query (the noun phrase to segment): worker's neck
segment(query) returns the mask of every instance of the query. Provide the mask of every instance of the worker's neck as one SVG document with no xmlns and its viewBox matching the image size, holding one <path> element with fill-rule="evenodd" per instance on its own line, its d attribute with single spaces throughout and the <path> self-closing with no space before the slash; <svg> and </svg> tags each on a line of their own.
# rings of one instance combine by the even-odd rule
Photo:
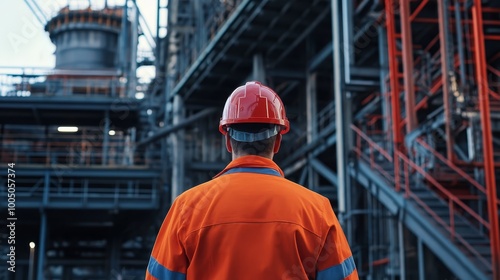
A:
<svg viewBox="0 0 500 280">
<path fill-rule="evenodd" d="M 232 155 L 232 159 L 233 161 L 239 158 L 244 156 L 248 156 L 250 154 L 242 154 L 233 152 Z M 259 155 L 259 156 L 270 159 L 271 160 L 273 160 L 274 153 L 270 153 L 270 154 L 263 155 Z"/>
</svg>

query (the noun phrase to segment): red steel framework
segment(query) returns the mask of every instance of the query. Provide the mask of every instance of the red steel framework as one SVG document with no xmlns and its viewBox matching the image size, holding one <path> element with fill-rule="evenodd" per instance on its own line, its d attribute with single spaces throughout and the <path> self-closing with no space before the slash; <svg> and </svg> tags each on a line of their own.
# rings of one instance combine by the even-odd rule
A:
<svg viewBox="0 0 500 280">
<path fill-rule="evenodd" d="M 484 161 L 485 183 L 487 191 L 488 212 L 490 220 L 490 236 L 492 260 L 492 266 L 494 279 L 500 279 L 500 232 L 498 218 L 498 212 L 494 163 L 493 142 L 492 135 L 489 98 L 489 87 L 486 73 L 487 71 L 483 25 L 483 16 L 481 0 L 475 0 L 472 8 L 473 30 L 473 35 L 475 51 L 475 60 L 477 83 L 477 87 L 479 98 L 480 111 L 483 142 L 483 153 Z"/>
<path fill-rule="evenodd" d="M 364 158 L 388 180 L 393 183 L 396 191 L 405 190 L 405 197 L 413 199 L 424 208 L 428 208 L 432 216 L 449 231 L 450 237 L 463 245 L 484 264 L 490 265 L 474 248 L 459 236 L 455 234 L 454 213 L 466 213 L 489 232 L 491 252 L 491 267 L 494 279 L 500 279 L 500 232 L 498 212 L 500 204 L 496 191 L 495 166 L 500 166 L 500 162 L 495 162 L 490 111 L 491 110 L 490 97 L 500 101 L 499 86 L 491 90 L 488 79 L 488 71 L 500 79 L 500 71 L 487 63 L 485 40 L 500 40 L 500 35 L 484 34 L 484 25 L 500 26 L 500 20 L 484 19 L 484 13 L 500 13 L 500 8 L 482 7 L 481 0 L 474 0 L 472 7 L 462 0 L 437 1 L 437 18 L 420 17 L 421 12 L 426 9 L 436 9 L 428 6 L 431 0 L 385 0 L 385 8 L 389 70 L 388 81 L 390 87 L 383 100 L 390 111 L 385 117 L 391 128 L 388 132 L 392 137 L 393 155 L 369 138 L 375 131 L 365 133 L 355 126 L 350 126 L 357 137 L 355 152 L 362 157 L 363 143 L 372 155 Z M 458 194 L 449 189 L 421 166 L 412 161 L 411 153 L 416 153 L 404 146 L 405 133 L 413 132 L 418 126 L 417 114 L 421 110 L 427 108 L 429 99 L 438 94 L 442 94 L 446 148 L 438 152 L 420 138 L 415 142 L 433 155 L 437 161 L 451 170 L 474 190 L 469 194 Z M 452 124 L 452 115 L 457 106 L 457 99 L 453 95 L 457 90 L 455 75 L 461 63 L 473 66 L 462 75 L 468 80 L 459 80 L 462 86 L 459 90 L 467 90 L 466 94 L 479 104 L 472 109 L 478 110 L 480 118 L 483 161 L 464 162 L 456 156 L 454 150 L 455 142 L 454 138 L 455 130 Z M 443 221 L 426 205 L 411 193 L 409 182 L 410 173 L 418 173 L 442 196 L 449 202 L 450 221 Z M 428 53 L 441 64 L 434 70 L 440 74 L 430 82 L 431 86 L 425 96 L 415 94 L 419 87 L 415 80 L 417 70 L 416 66 L 423 58 L 414 56 L 416 49 Z M 412 39 L 413 28 L 416 23 L 431 25 L 436 31 L 436 36 L 431 35 L 428 41 L 415 44 Z M 452 32 L 450 26 L 457 23 L 459 19 L 451 15 L 457 9 L 469 17 L 461 20 L 462 31 L 471 30 L 461 35 L 467 39 L 460 42 L 450 38 Z M 464 201 L 477 199 L 481 196 L 487 198 L 487 216 L 473 209 Z M 470 176 L 463 168 L 481 168 L 484 172 L 484 184 L 480 183 Z M 374 154 L 379 154 L 386 162 L 394 165 L 394 174 L 390 174 L 376 163 Z M 460 43 L 471 55 L 465 57 L 455 53 Z M 500 53 L 488 59 L 492 61 L 500 59 Z M 399 99 L 404 92 L 404 105 Z"/>
</svg>

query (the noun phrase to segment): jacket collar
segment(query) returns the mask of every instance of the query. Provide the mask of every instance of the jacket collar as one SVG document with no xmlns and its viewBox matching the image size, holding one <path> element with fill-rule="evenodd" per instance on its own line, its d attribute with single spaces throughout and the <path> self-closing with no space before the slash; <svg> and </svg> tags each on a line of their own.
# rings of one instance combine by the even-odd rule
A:
<svg viewBox="0 0 500 280">
<path fill-rule="evenodd" d="M 269 168 L 273 169 L 277 171 L 284 177 L 284 173 L 275 162 L 270 159 L 259 156 L 250 155 L 246 156 L 242 156 L 232 161 L 219 173 L 212 178 L 217 178 L 223 174 L 227 171 L 233 168 L 243 167 L 262 168 Z"/>
</svg>

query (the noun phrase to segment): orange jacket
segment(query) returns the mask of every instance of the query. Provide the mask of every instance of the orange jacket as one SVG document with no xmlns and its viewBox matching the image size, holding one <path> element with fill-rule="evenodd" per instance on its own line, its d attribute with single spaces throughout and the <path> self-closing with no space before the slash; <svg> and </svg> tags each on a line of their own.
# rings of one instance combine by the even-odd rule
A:
<svg viewBox="0 0 500 280">
<path fill-rule="evenodd" d="M 219 280 L 230 279 L 269 280 L 284 279 L 358 279 L 357 273 L 349 245 L 328 200 L 322 196 L 284 178 L 281 169 L 271 160 L 257 156 L 244 156 L 233 161 L 212 180 L 186 191 L 175 200 L 161 227 L 156 240 L 146 273 L 146 280 L 189 279 L 212 279 Z"/>
</svg>

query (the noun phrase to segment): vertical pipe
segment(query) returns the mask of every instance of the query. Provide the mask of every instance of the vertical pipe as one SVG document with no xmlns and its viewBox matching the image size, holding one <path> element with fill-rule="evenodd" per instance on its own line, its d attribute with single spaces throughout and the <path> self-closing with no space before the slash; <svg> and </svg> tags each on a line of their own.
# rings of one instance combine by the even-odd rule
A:
<svg viewBox="0 0 500 280">
<path fill-rule="evenodd" d="M 37 271 L 37 280 L 43 280 L 45 279 L 44 275 L 45 257 L 45 246 L 47 231 L 47 219 L 45 211 L 42 208 L 41 215 L 40 233 L 39 242 L 38 260 Z"/>
<path fill-rule="evenodd" d="M 399 264 L 398 255 L 399 255 L 398 250 L 396 227 L 397 227 L 396 220 L 392 216 L 387 219 L 387 223 L 388 233 L 387 240 L 389 243 L 389 263 L 391 268 L 390 272 L 391 276 L 391 279 L 395 279 L 395 277 L 397 270 L 397 265 Z"/>
<path fill-rule="evenodd" d="M 455 1 L 455 24 L 457 40 L 457 48 L 459 56 L 460 79 L 460 84 L 463 85 L 466 83 L 466 72 L 465 65 L 466 67 L 465 58 L 465 54 L 463 42 L 463 36 L 464 32 L 462 29 L 461 9 L 461 5 L 460 1 Z M 464 33 L 467 34 L 469 33 Z"/>
<path fill-rule="evenodd" d="M 125 74 L 127 70 L 127 61 L 126 56 L 127 58 L 128 27 L 128 0 L 125 0 L 125 2 L 123 8 L 123 12 L 121 26 L 120 42 L 119 43 L 120 49 L 119 47 L 120 58 L 119 60 L 120 64 L 121 76 Z"/>
<path fill-rule="evenodd" d="M 438 5 L 439 38 L 440 40 L 441 68 L 441 72 L 443 96 L 445 123 L 446 145 L 448 160 L 453 161 L 453 140 L 451 134 L 451 100 L 449 96 L 449 87 L 448 78 L 449 72 L 454 70 L 450 65 L 450 50 L 448 46 L 450 41 L 449 38 L 449 31 L 448 4 L 448 0 L 440 0 L 442 1 L 437 1 Z"/>
<path fill-rule="evenodd" d="M 500 279 L 500 233 L 498 212 L 495 173 L 492 136 L 489 97 L 489 88 L 486 69 L 487 68 L 485 51 L 481 0 L 474 0 L 474 5 L 472 8 L 474 36 L 475 60 L 476 73 L 481 121 L 484 163 L 485 183 L 487 194 L 487 202 L 490 226 L 490 238 L 492 262 L 493 279 Z"/>
<path fill-rule="evenodd" d="M 382 100 L 381 101 L 381 108 L 383 117 L 383 124 L 382 122 L 383 131 L 388 133 L 390 128 L 388 123 L 390 119 L 390 108 L 388 102 L 387 95 L 388 89 L 385 80 L 389 73 L 388 68 L 387 42 L 386 38 L 387 38 L 386 30 L 383 26 L 379 26 L 378 29 L 379 53 L 379 62 L 381 71 L 380 72 L 380 91 Z M 389 147 L 382 147 L 390 152 Z M 388 141 L 384 141 L 385 144 Z"/>
<path fill-rule="evenodd" d="M 253 79 L 260 82 L 265 83 L 266 81 L 265 82 L 266 77 L 264 64 L 263 55 L 259 53 L 260 54 L 254 54 L 253 59 Z"/>
<path fill-rule="evenodd" d="M 406 113 L 406 130 L 408 134 L 415 129 L 417 124 L 417 120 L 415 108 L 415 94 L 413 78 L 413 48 L 410 15 L 410 2 L 407 0 L 399 0 L 400 4 L 400 14 L 402 43 L 403 67 L 405 99 L 406 99 L 405 107 Z"/>
<path fill-rule="evenodd" d="M 404 229 L 402 221 L 398 221 L 398 236 L 399 248 L 400 274 L 400 279 L 402 280 L 406 279 L 405 262 L 405 256 L 404 237 Z"/>
<path fill-rule="evenodd" d="M 343 91 L 344 85 L 343 56 L 341 27 L 342 19 L 340 11 L 340 0 L 331 0 L 332 18 L 333 56 L 333 69 L 334 87 L 335 109 L 336 120 L 337 140 L 336 146 L 337 156 L 337 162 L 338 184 L 337 188 L 338 210 L 339 221 L 344 224 L 343 216 L 346 211 L 346 191 L 349 179 L 346 166 L 347 152 L 345 148 L 345 140 L 348 124 L 345 123 L 345 114 L 346 114 L 344 106 L 346 97 Z"/>
<path fill-rule="evenodd" d="M 400 108 L 399 74 L 399 69 L 397 57 L 396 39 L 396 35 L 394 17 L 394 5 L 393 0 L 385 0 L 386 21 L 388 48 L 389 70 L 390 76 L 392 123 L 392 129 L 394 148 L 394 174 L 396 191 L 400 191 L 400 185 L 399 172 L 400 174 L 399 159 L 396 153 L 400 150 L 402 142 L 402 138 L 400 126 Z"/>
<path fill-rule="evenodd" d="M 161 0 L 157 0 L 156 15 L 156 28 L 155 47 L 155 59 L 156 69 L 160 69 L 160 54 L 161 50 L 160 43 L 160 12 L 162 8 L 161 5 Z"/>
<path fill-rule="evenodd" d="M 173 202 L 177 196 L 183 192 L 184 188 L 184 164 L 185 160 L 184 155 L 185 150 L 184 135 L 184 130 L 182 129 L 172 134 L 172 150 L 173 156 L 172 163 L 172 184 L 171 201 Z M 182 98 L 178 95 L 174 96 L 173 119 L 173 126 L 183 121 L 183 111 L 184 111 Z"/>
<path fill-rule="evenodd" d="M 109 142 L 110 121 L 109 111 L 107 110 L 106 109 L 104 123 L 103 135 L 102 154 L 101 164 L 103 165 L 107 165 L 108 156 Z"/>
<path fill-rule="evenodd" d="M 311 143 L 317 136 L 317 130 L 318 126 L 317 121 L 318 121 L 317 106 L 317 98 L 316 85 L 317 77 L 316 73 L 307 73 L 306 90 L 306 106 L 307 128 L 307 143 Z M 317 184 L 317 175 L 314 170 L 310 164 L 308 164 L 308 174 L 309 172 L 308 181 L 308 187 L 314 190 L 318 187 Z M 308 156 L 309 162 L 311 162 L 313 155 L 309 153 Z"/>
<path fill-rule="evenodd" d="M 317 105 L 316 98 L 317 100 L 316 94 L 317 95 L 316 89 L 317 73 L 308 73 L 307 77 L 306 86 L 306 106 L 307 128 L 307 143 L 311 143 L 315 139 L 317 135 L 317 130 L 318 126 L 317 121 L 318 114 L 317 113 Z"/>
<path fill-rule="evenodd" d="M 131 48 L 130 64 L 129 81 L 129 88 L 128 97 L 135 97 L 137 78 L 136 72 L 137 68 L 137 52 L 138 42 L 139 14 L 138 7 L 135 0 L 133 0 L 134 13 L 133 14 L 133 20 L 131 28 L 131 40 L 130 44 Z"/>
<path fill-rule="evenodd" d="M 417 246 L 418 266 L 418 279 L 421 280 L 425 280 L 425 269 L 424 256 L 423 243 L 421 239 L 422 238 L 417 237 Z"/>
</svg>

